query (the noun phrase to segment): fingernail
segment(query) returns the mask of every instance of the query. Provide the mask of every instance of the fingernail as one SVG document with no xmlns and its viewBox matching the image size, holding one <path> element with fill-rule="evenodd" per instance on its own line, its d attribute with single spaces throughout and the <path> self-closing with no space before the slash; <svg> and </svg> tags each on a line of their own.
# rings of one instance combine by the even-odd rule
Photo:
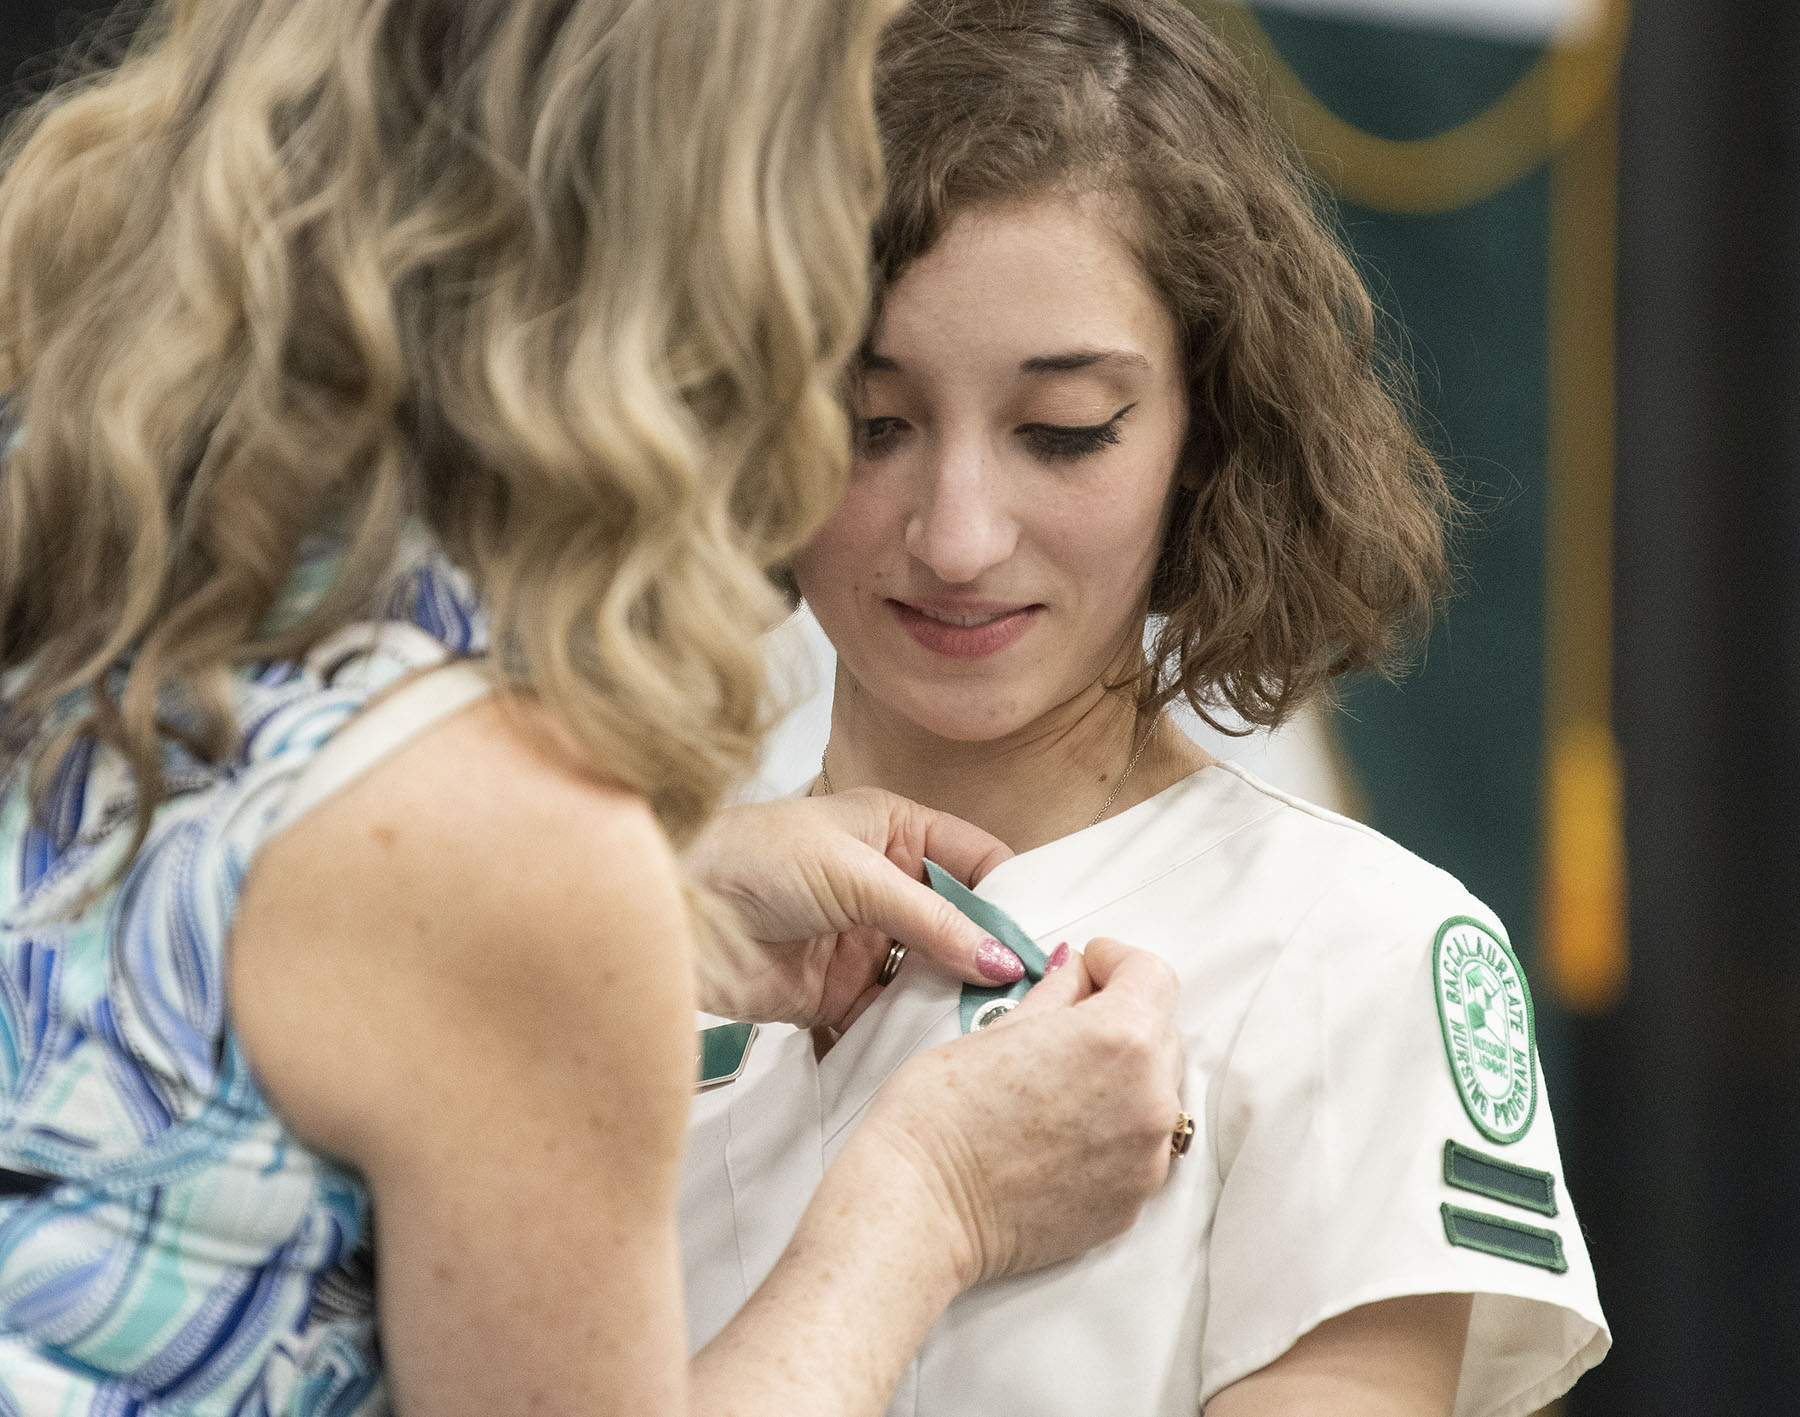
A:
<svg viewBox="0 0 1800 1417">
<path fill-rule="evenodd" d="M 978 948 L 976 956 L 977 967 L 984 978 L 999 983 L 1015 983 L 1025 975 L 1025 966 L 1018 956 L 996 939 L 990 937 L 983 940 Z"/>
<path fill-rule="evenodd" d="M 1058 970 L 1067 963 L 1070 955 L 1070 946 L 1065 942 L 1059 944 L 1050 956 L 1046 965 L 1046 973 Z"/>
</svg>

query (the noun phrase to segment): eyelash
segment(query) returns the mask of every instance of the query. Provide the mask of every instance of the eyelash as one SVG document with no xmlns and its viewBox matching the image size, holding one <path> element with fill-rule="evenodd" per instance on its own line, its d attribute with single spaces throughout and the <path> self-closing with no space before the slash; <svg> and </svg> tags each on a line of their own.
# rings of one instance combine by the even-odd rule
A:
<svg viewBox="0 0 1800 1417">
<path fill-rule="evenodd" d="M 1121 441 L 1120 424 L 1136 405 L 1132 403 L 1104 423 L 1087 426 L 1068 426 L 1045 424 L 1024 424 L 1018 430 L 1036 456 L 1048 461 L 1074 461 L 1090 456 Z M 879 457 L 904 421 L 896 418 L 876 418 L 861 421 L 857 426 L 857 452 Z"/>
<path fill-rule="evenodd" d="M 1080 427 L 1039 424 L 1024 425 L 1020 430 L 1035 454 L 1048 461 L 1072 461 L 1094 455 L 1106 447 L 1118 444 L 1121 440 L 1120 424 L 1133 405 L 1124 409 L 1102 424 Z"/>
<path fill-rule="evenodd" d="M 855 428 L 855 450 L 860 455 L 880 455 L 886 449 L 902 420 L 884 417 L 857 421 Z"/>
</svg>

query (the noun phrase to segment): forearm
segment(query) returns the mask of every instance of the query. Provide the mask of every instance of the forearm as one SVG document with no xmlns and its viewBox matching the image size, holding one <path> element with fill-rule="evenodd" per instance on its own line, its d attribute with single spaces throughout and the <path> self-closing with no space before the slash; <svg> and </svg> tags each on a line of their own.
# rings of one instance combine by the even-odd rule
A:
<svg viewBox="0 0 1800 1417">
<path fill-rule="evenodd" d="M 1321 1323 L 1270 1364 L 1222 1391 L 1206 1407 L 1206 1417 L 1448 1417 L 1455 1407 L 1472 1301 L 1470 1294 L 1442 1293 L 1397 1297 L 1360 1306 Z"/>
<path fill-rule="evenodd" d="M 782 1260 L 731 1324 L 692 1361 L 691 1411 L 715 1417 L 874 1417 L 883 1410 L 900 1375 L 938 1315 L 965 1285 L 969 1258 L 939 1237 L 954 1233 L 901 1154 L 858 1136 L 829 1171 Z"/>
</svg>

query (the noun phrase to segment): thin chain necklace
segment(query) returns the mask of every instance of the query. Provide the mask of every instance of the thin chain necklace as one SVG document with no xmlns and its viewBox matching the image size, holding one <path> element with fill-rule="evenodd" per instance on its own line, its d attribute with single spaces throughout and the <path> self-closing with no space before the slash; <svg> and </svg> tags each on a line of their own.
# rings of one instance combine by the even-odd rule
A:
<svg viewBox="0 0 1800 1417">
<path fill-rule="evenodd" d="M 1136 744 L 1126 766 L 1097 812 L 1085 825 L 1084 829 L 1097 825 L 1107 815 L 1154 736 L 1159 720 L 1153 719 L 1149 728 Z M 829 749 L 829 740 L 821 755 L 816 792 L 810 792 L 806 795 L 830 795 L 834 792 L 826 761 Z"/>
</svg>

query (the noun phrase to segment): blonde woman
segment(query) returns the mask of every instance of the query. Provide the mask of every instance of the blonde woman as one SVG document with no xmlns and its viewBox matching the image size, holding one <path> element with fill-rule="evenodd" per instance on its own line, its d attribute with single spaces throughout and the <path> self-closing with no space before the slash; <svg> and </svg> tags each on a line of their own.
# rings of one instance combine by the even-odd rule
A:
<svg viewBox="0 0 1800 1417">
<path fill-rule="evenodd" d="M 1444 581 L 1445 482 L 1383 375 L 1368 297 L 1230 52 L 1177 0 L 915 0 L 885 35 L 877 95 L 890 186 L 875 245 L 882 286 L 854 393 L 860 436 L 847 497 L 794 563 L 794 579 L 838 653 L 831 726 L 814 792 L 885 788 L 980 824 L 1018 853 L 986 874 L 966 908 L 1036 959 L 1103 934 L 1158 952 L 1180 974 L 1190 1151 L 1130 1232 L 1061 1266 L 984 1286 L 953 1303 L 898 1386 L 894 1417 L 1003 1412 L 1058 1417 L 1527 1417 L 1601 1359 L 1609 1344 L 1535 1054 L 1529 989 L 1499 921 L 1462 884 L 1366 828 L 1269 788 L 1191 742 L 1164 709 L 1177 698 L 1267 726 L 1320 694 L 1336 672 L 1386 667 Z M 800 1216 L 821 1173 L 909 1057 L 977 1028 L 1010 1000 L 913 962 L 841 1038 L 770 1040 L 740 1080 L 699 1103 L 684 1179 L 682 1225 L 691 1331 L 703 1342 L 735 1313 Z"/>
<path fill-rule="evenodd" d="M 118 67 L 50 96 L 12 138 L 0 187 L 0 378 L 11 424 L 0 476 L 0 1411 L 12 1414 L 872 1413 L 942 1305 L 973 1281 L 1060 1259 L 1122 1229 L 1164 1176 L 1178 1106 L 1169 973 L 1149 958 L 1103 944 L 1035 991 L 1022 1024 L 910 1066 L 841 1160 L 757 1299 L 692 1365 L 683 1359 L 672 1189 L 694 1064 L 691 1010 L 841 1025 L 878 990 L 888 931 L 929 949 L 971 981 L 1016 979 L 1022 964 L 913 880 L 928 853 L 970 879 L 1007 853 L 990 835 L 876 792 L 707 820 L 763 723 L 756 634 L 771 616 L 766 572 L 814 530 L 838 495 L 847 439 L 833 391 L 865 318 L 867 229 L 879 188 L 869 80 L 883 3 L 752 0 L 166 0 Z M 676 848 L 688 852 L 710 927 L 691 941 Z"/>
</svg>

